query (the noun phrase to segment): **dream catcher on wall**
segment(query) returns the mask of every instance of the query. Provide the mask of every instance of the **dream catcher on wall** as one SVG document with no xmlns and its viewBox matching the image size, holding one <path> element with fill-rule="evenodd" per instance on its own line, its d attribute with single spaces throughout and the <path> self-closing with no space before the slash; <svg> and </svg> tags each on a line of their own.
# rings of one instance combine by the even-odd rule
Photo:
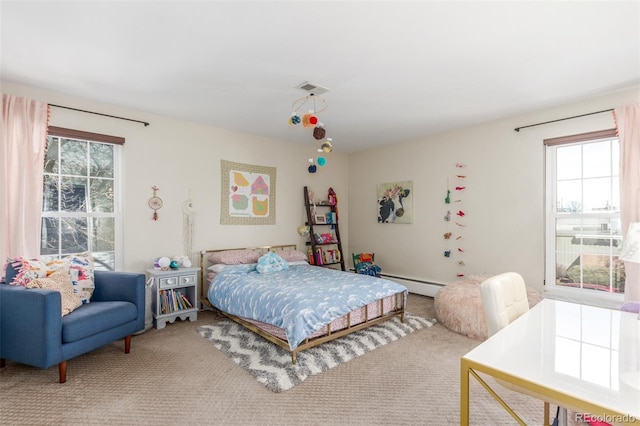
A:
<svg viewBox="0 0 640 426">
<path fill-rule="evenodd" d="M 190 258 L 193 252 L 193 244 L 194 222 L 196 212 L 192 201 L 190 191 L 189 192 L 189 198 L 183 202 L 182 206 L 183 216 L 183 253 Z"/>
<path fill-rule="evenodd" d="M 160 189 L 155 186 L 152 187 L 153 192 L 153 196 L 149 199 L 148 204 L 151 209 L 154 210 L 153 215 L 152 217 L 154 221 L 158 221 L 158 215 L 157 211 L 163 206 L 163 202 L 161 198 L 157 196 L 157 191 Z"/>
</svg>

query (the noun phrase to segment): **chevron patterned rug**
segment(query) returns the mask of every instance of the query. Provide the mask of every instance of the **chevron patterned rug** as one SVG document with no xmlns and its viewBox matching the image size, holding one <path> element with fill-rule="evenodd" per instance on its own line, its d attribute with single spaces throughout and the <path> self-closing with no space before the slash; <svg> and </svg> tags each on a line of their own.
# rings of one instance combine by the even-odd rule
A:
<svg viewBox="0 0 640 426">
<path fill-rule="evenodd" d="M 201 326 L 196 329 L 202 336 L 260 382 L 274 392 L 281 392 L 289 389 L 313 375 L 321 373 L 386 344 L 405 336 L 418 329 L 430 327 L 436 323 L 436 319 L 427 319 L 406 313 L 404 323 L 397 317 L 313 348 L 297 353 L 297 364 L 292 364 L 289 352 L 230 320 L 223 320 L 207 326 Z"/>
</svg>

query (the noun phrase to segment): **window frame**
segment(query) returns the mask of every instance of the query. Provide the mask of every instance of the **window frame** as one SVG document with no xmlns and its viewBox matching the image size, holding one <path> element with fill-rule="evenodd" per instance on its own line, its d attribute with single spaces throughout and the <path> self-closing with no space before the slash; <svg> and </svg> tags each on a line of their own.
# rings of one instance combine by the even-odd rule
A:
<svg viewBox="0 0 640 426">
<path fill-rule="evenodd" d="M 557 148 L 561 146 L 574 145 L 580 146 L 587 143 L 609 140 L 618 138 L 615 128 L 603 130 L 554 138 L 544 140 L 545 152 L 545 242 L 545 295 L 557 299 L 565 300 L 599 306 L 617 308 L 624 299 L 624 293 L 607 292 L 581 288 L 573 288 L 556 284 L 557 275 L 556 266 L 557 253 L 556 240 L 557 236 L 556 219 L 561 218 L 570 218 L 570 215 L 558 215 L 556 203 L 557 195 L 557 167 L 556 158 Z M 620 218 L 620 209 L 615 212 L 603 213 L 577 213 L 572 217 L 582 217 L 586 218 L 607 215 L 611 218 Z M 622 241 L 622 235 L 620 235 L 620 245 Z M 581 181 L 584 181 L 584 177 L 580 177 Z"/>
<path fill-rule="evenodd" d="M 114 261 L 113 270 L 117 271 L 122 269 L 124 260 L 123 219 L 122 207 L 124 182 L 123 165 L 123 155 L 125 139 L 120 137 L 89 132 L 53 126 L 48 126 L 47 138 L 54 137 L 61 139 L 73 139 L 90 143 L 97 143 L 114 145 L 113 154 L 113 186 L 114 196 L 113 213 L 95 212 L 88 212 L 44 211 L 44 204 L 41 213 L 42 217 L 41 222 L 48 218 L 70 217 L 75 218 L 87 218 L 114 217 Z M 66 255 L 60 253 L 60 247 L 57 254 L 41 254 L 41 257 L 56 258 Z M 96 269 L 108 269 L 100 266 L 96 263 Z M 50 174 L 43 170 L 45 176 Z M 90 241 L 88 249 L 91 253 Z"/>
</svg>

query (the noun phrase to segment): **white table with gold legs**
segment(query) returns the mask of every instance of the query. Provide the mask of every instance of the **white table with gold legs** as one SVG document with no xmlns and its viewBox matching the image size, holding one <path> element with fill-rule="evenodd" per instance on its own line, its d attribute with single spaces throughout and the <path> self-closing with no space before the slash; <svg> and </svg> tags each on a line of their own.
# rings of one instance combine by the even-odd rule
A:
<svg viewBox="0 0 640 426">
<path fill-rule="evenodd" d="M 512 416 L 520 424 L 526 424 L 499 395 L 505 389 L 493 379 L 485 380 L 488 375 L 521 388 L 525 393 L 542 395 L 545 400 L 569 409 L 579 414 L 590 414 L 599 420 L 614 424 L 631 424 L 640 425 L 640 321 L 637 314 L 609 309 L 545 299 L 528 312 L 472 350 L 461 358 L 461 376 L 460 425 L 468 425 L 470 414 L 469 378 L 474 377 Z M 549 424 L 549 405 L 540 402 L 540 408 L 544 407 L 545 425 Z"/>
</svg>

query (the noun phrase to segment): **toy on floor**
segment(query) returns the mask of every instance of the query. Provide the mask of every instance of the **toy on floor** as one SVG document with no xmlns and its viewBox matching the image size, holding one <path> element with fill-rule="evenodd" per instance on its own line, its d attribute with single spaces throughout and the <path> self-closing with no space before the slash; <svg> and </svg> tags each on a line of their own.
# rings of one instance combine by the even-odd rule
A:
<svg viewBox="0 0 640 426">
<path fill-rule="evenodd" d="M 358 254 L 352 254 L 355 269 L 358 274 L 368 275 L 378 277 L 380 277 L 381 267 L 374 262 L 374 258 L 375 254 L 371 253 L 362 253 Z"/>
</svg>

